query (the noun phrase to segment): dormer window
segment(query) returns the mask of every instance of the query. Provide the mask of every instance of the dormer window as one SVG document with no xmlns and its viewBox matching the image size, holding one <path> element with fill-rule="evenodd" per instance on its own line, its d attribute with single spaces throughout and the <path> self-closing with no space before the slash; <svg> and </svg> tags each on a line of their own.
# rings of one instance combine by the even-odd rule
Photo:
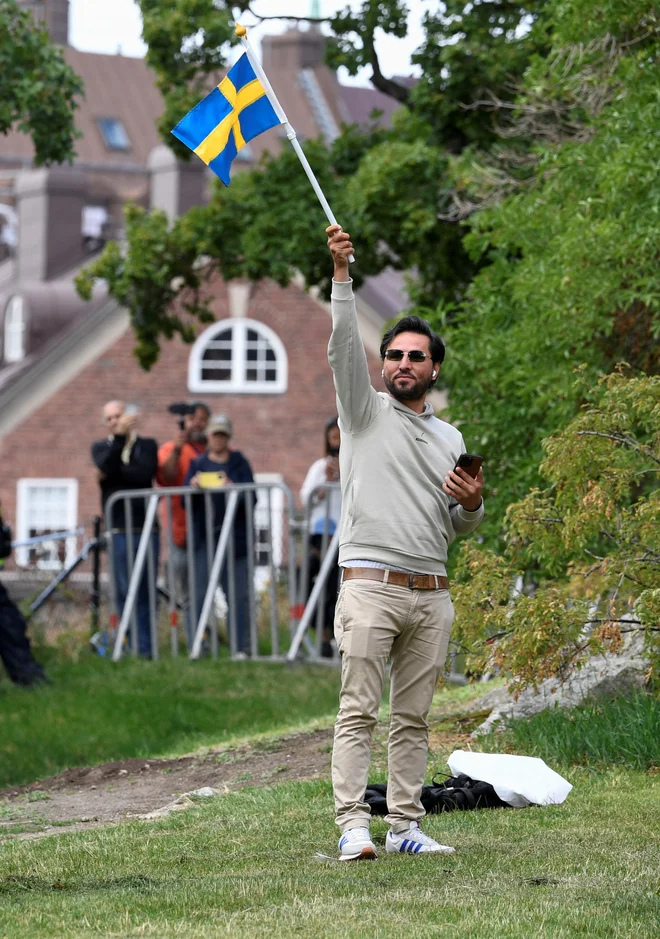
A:
<svg viewBox="0 0 660 939">
<path fill-rule="evenodd" d="M 120 119 L 114 118 L 98 118 L 97 123 L 104 142 L 108 150 L 115 151 L 126 151 L 130 150 L 130 141 L 123 123 Z"/>
<path fill-rule="evenodd" d="M 23 297 L 16 295 L 9 299 L 5 310 L 4 329 L 4 362 L 9 363 L 20 362 L 25 356 L 25 338 L 26 334 Z"/>
</svg>

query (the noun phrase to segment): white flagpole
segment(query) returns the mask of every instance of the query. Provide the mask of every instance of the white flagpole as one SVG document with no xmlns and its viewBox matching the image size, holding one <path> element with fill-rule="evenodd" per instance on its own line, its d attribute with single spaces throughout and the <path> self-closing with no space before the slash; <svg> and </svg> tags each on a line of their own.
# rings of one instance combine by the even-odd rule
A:
<svg viewBox="0 0 660 939">
<path fill-rule="evenodd" d="M 289 122 L 283 109 L 260 63 L 252 50 L 246 35 L 246 28 L 237 23 L 235 29 L 236 34 L 244 48 L 255 73 L 261 82 L 272 106 L 285 129 L 287 138 L 291 143 L 316 194 L 328 220 L 331 225 L 337 225 L 338 223 L 298 140 L 296 132 Z M 349 262 L 353 263 L 355 259 L 352 254 L 349 258 Z"/>
</svg>

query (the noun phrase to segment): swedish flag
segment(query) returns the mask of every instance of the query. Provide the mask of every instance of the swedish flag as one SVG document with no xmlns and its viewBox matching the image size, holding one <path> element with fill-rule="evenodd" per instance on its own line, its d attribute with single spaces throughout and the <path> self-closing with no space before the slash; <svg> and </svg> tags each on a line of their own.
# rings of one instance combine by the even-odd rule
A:
<svg viewBox="0 0 660 939">
<path fill-rule="evenodd" d="M 257 77 L 245 52 L 215 89 L 200 102 L 177 124 L 172 133 L 203 160 L 225 185 L 229 185 L 231 164 L 240 149 L 252 139 L 280 122 L 263 86 Z"/>
</svg>

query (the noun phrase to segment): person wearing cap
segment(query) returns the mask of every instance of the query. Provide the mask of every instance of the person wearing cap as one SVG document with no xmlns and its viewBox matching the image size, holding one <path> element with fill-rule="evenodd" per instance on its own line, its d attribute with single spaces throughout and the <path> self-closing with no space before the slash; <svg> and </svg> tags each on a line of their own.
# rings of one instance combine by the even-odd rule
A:
<svg viewBox="0 0 660 939">
<path fill-rule="evenodd" d="M 250 464 L 240 451 L 231 449 L 229 445 L 233 432 L 232 422 L 227 415 L 212 416 L 207 429 L 208 449 L 204 454 L 191 461 L 184 484 L 200 489 L 209 488 L 214 490 L 211 499 L 213 515 L 212 524 L 212 553 L 216 549 L 225 516 L 226 504 L 224 489 L 232 484 L 253 483 L 254 479 Z M 244 494 L 239 498 L 233 528 L 234 580 L 234 609 L 228 611 L 235 630 L 237 652 L 242 657 L 250 652 L 248 586 L 248 548 L 246 498 Z M 195 551 L 195 597 L 191 604 L 195 623 L 198 622 L 209 581 L 208 546 L 207 541 L 206 498 L 193 497 L 193 540 Z M 228 564 L 224 563 L 221 578 L 221 586 L 229 604 Z M 256 493 L 251 498 L 256 502 Z"/>
</svg>

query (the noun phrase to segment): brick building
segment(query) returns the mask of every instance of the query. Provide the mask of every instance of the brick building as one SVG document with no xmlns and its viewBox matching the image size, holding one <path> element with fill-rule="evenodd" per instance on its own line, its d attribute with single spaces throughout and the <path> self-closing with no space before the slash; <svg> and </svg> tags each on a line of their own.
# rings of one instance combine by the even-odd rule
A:
<svg viewBox="0 0 660 939">
<path fill-rule="evenodd" d="M 76 272 L 102 245 L 108 236 L 121 236 L 121 208 L 128 199 L 165 209 L 172 217 L 207 199 L 211 179 L 201 162 L 179 165 L 158 140 L 155 124 L 162 103 L 151 74 L 142 60 L 86 53 L 65 47 L 66 59 L 85 81 L 86 94 L 75 119 L 82 134 L 74 167 L 32 170 L 30 141 L 15 132 L 0 140 L 0 219 L 5 219 L 5 260 L 0 262 L 0 456 L 3 466 L 0 493 L 5 516 L 14 522 L 16 538 L 89 524 L 99 511 L 99 494 L 89 455 L 90 443 L 104 435 L 100 412 L 105 401 L 118 397 L 140 408 L 140 433 L 164 442 L 172 437 L 176 422 L 166 409 L 171 401 L 201 397 L 215 411 L 230 414 L 235 426 L 234 446 L 244 452 L 261 479 L 282 479 L 296 493 L 310 464 L 322 454 L 322 424 L 335 412 L 334 391 L 325 353 L 331 325 L 328 307 L 298 285 L 283 289 L 271 282 L 215 284 L 213 308 L 216 322 L 201 331 L 192 348 L 178 341 L 163 342 L 161 359 L 150 373 L 142 372 L 132 354 L 134 339 L 126 313 L 99 286 L 90 304 L 79 300 L 72 282 Z M 264 40 L 264 63 L 292 123 L 303 137 L 321 134 L 332 140 L 342 122 L 365 120 L 372 108 L 383 110 L 382 120 L 389 120 L 395 103 L 372 89 L 344 89 L 323 62 L 323 37 L 313 30 L 291 32 Z M 378 345 L 384 323 L 406 304 L 400 277 L 388 272 L 366 283 L 359 298 L 361 326 L 375 387 L 381 387 Z M 49 25 L 56 41 L 66 41 L 67 0 L 49 0 Z M 250 165 L 265 147 L 275 149 L 285 144 L 276 127 L 243 151 L 243 166 Z M 17 556 L 18 564 L 27 562 L 26 550 Z M 39 14 L 42 3 L 25 3 Z M 69 556 L 77 548 L 71 538 Z"/>
</svg>

